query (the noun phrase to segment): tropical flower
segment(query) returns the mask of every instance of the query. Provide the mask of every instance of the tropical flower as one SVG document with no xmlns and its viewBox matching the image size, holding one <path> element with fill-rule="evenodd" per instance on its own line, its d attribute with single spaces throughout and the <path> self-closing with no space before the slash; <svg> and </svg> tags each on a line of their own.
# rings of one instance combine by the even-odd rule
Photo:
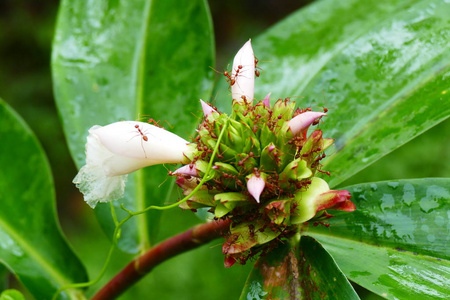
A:
<svg viewBox="0 0 450 300">
<path fill-rule="evenodd" d="M 254 85 L 255 75 L 259 75 L 258 66 L 249 40 L 235 56 L 231 73 L 226 72 L 227 80 L 231 87 L 233 102 L 230 116 L 221 113 L 201 100 L 204 118 L 197 131 L 196 150 L 189 157 L 188 163 L 171 174 L 177 176 L 176 183 L 182 188 L 185 195 L 189 195 L 198 185 L 207 172 L 209 180 L 180 207 L 195 210 L 207 206 L 216 219 L 231 219 L 230 231 L 222 248 L 225 258 L 225 264 L 228 268 L 236 262 L 245 263 L 247 259 L 272 247 L 281 240 L 291 238 L 299 233 L 302 227 L 310 223 L 321 223 L 332 216 L 325 209 L 352 211 L 356 208 L 351 201 L 349 192 L 330 190 L 326 181 L 316 176 L 316 173 L 329 173 L 322 170 L 321 160 L 326 156 L 324 152 L 333 143 L 332 139 L 323 138 L 323 132 L 318 128 L 308 134 L 310 127 L 319 124 L 320 119 L 326 116 L 326 112 L 315 112 L 309 108 L 303 109 L 295 108 L 295 103 L 287 99 L 279 99 L 271 106 L 270 93 L 261 101 L 254 104 Z M 214 158 L 211 154 L 217 146 L 219 150 Z M 212 169 L 208 171 L 208 165 L 211 158 L 213 162 Z M 218 137 L 225 127 L 225 133 L 219 142 Z"/>
<path fill-rule="evenodd" d="M 159 127 L 146 123 L 134 121 L 122 121 L 103 126 L 93 126 L 89 131 L 86 146 L 86 163 L 81 169 L 73 181 L 83 194 L 86 202 L 93 208 L 100 202 L 106 202 L 116 200 L 123 197 L 127 174 L 151 165 L 167 163 L 180 163 L 188 161 L 184 154 L 189 152 L 189 143 L 180 137 Z"/>
</svg>

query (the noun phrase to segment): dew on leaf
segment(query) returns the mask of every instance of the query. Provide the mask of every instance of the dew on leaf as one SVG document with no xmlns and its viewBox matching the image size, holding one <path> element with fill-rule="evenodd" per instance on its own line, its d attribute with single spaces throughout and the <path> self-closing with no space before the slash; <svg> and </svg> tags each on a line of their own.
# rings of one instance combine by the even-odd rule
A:
<svg viewBox="0 0 450 300">
<path fill-rule="evenodd" d="M 440 216 L 436 216 L 435 219 L 435 224 L 440 227 L 445 225 L 445 221 L 444 217 Z"/>
<path fill-rule="evenodd" d="M 359 199 L 363 201 L 367 201 L 367 199 L 365 195 L 363 194 L 359 194 L 358 196 L 358 200 Z"/>
<path fill-rule="evenodd" d="M 373 191 L 377 191 L 377 185 L 373 183 L 370 185 L 370 186 L 372 190 Z"/>
<path fill-rule="evenodd" d="M 13 239 L 7 234 L 1 231 L 0 232 L 0 249 L 4 249 L 11 254 L 16 257 L 20 257 L 24 255 L 23 251 Z"/>
<path fill-rule="evenodd" d="M 428 213 L 430 212 L 439 206 L 439 204 L 435 201 L 432 199 L 425 197 L 421 199 L 419 203 L 420 207 L 423 212 Z"/>
<path fill-rule="evenodd" d="M 387 185 L 392 188 L 395 189 L 398 187 L 399 183 L 397 182 L 388 182 Z"/>
<path fill-rule="evenodd" d="M 403 202 L 408 206 L 412 205 L 411 204 L 415 199 L 415 190 L 412 184 L 406 183 L 403 188 L 404 193 L 402 197 Z"/>
<path fill-rule="evenodd" d="M 427 239 L 429 242 L 433 242 L 437 239 L 436 238 L 434 234 L 431 234 L 427 235 Z"/>
<path fill-rule="evenodd" d="M 264 292 L 260 283 L 256 281 L 253 281 L 250 286 L 250 290 L 248 294 L 247 295 L 247 299 L 256 300 L 262 300 L 267 293 L 268 292 Z"/>
<path fill-rule="evenodd" d="M 424 225 L 421 226 L 421 230 L 425 232 L 429 232 L 429 226 L 424 224 Z"/>
<path fill-rule="evenodd" d="M 354 278 L 361 276 L 369 276 L 373 274 L 367 271 L 351 271 L 350 274 L 351 277 Z"/>
<path fill-rule="evenodd" d="M 353 192 L 358 193 L 362 192 L 363 191 L 362 187 L 354 187 L 353 190 Z"/>
<path fill-rule="evenodd" d="M 432 211 L 436 208 L 440 206 L 442 204 L 439 202 L 444 202 L 444 199 L 450 198 L 450 194 L 448 190 L 442 187 L 434 185 L 428 187 L 426 192 L 426 196 L 421 199 L 419 203 L 420 207 L 423 212 L 428 213 Z"/>
<path fill-rule="evenodd" d="M 395 203 L 395 202 L 394 198 L 392 194 L 383 194 L 382 198 L 381 199 L 382 201 L 381 208 L 383 212 L 386 208 L 390 208 L 394 207 Z"/>
</svg>

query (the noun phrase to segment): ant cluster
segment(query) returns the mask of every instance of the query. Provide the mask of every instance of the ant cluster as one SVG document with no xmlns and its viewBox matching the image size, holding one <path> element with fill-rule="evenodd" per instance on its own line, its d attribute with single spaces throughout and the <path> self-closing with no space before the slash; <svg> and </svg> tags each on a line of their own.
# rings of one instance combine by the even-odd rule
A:
<svg viewBox="0 0 450 300">
<path fill-rule="evenodd" d="M 238 65 L 235 69 L 230 72 L 230 71 L 226 70 L 222 72 L 219 71 L 211 67 L 211 69 L 215 71 L 216 73 L 221 74 L 225 77 L 227 82 L 230 86 L 230 87 L 236 84 L 236 81 L 239 76 L 243 76 L 244 70 L 244 66 L 242 65 Z M 259 77 L 261 73 L 260 70 L 262 70 L 258 65 L 259 60 L 255 57 L 254 62 L 254 73 L 256 77 Z"/>
</svg>

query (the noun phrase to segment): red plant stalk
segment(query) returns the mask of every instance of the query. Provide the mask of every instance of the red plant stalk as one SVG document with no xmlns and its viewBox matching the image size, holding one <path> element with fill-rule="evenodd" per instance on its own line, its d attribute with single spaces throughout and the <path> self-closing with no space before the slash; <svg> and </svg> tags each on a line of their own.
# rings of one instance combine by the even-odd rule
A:
<svg viewBox="0 0 450 300">
<path fill-rule="evenodd" d="M 198 247 L 211 241 L 221 236 L 229 230 L 230 220 L 220 220 L 214 222 L 198 225 L 182 233 L 168 239 L 155 246 L 142 255 L 133 260 L 112 279 L 99 291 L 93 296 L 92 300 L 100 300 L 113 299 L 118 296 L 152 270 L 156 266 L 168 259 L 182 253 Z"/>
</svg>

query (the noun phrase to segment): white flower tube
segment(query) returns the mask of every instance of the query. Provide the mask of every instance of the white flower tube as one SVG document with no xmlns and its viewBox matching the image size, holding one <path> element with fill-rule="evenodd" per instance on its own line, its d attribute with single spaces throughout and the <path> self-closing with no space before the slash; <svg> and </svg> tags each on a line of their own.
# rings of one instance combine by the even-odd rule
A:
<svg viewBox="0 0 450 300">
<path fill-rule="evenodd" d="M 232 80 L 231 90 L 233 99 L 237 101 L 241 101 L 245 98 L 246 102 L 252 102 L 254 95 L 255 69 L 255 58 L 251 44 L 251 42 L 249 39 L 244 45 L 238 52 L 234 58 L 231 78 Z"/>
<path fill-rule="evenodd" d="M 175 134 L 158 127 L 146 123 L 134 121 L 123 121 L 110 124 L 106 126 L 93 126 L 89 131 L 86 147 L 86 165 L 82 167 L 73 181 L 83 194 L 86 202 L 94 208 L 98 202 L 106 202 L 116 200 L 123 197 L 126 178 L 126 174 L 151 165 L 166 163 L 181 163 L 187 161 L 184 155 L 188 150 L 188 142 Z"/>
</svg>

